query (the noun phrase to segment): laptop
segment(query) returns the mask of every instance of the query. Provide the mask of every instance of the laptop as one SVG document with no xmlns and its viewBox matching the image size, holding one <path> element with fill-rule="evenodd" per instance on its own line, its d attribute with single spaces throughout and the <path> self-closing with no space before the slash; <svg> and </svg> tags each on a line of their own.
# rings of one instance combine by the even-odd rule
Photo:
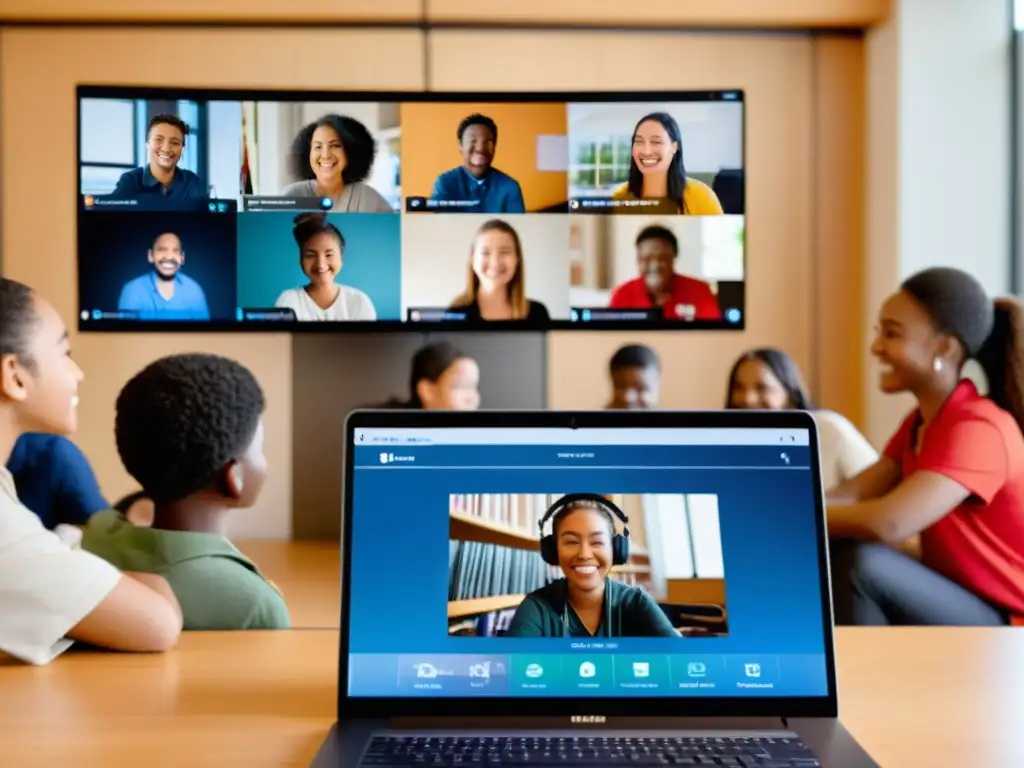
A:
<svg viewBox="0 0 1024 768">
<path fill-rule="evenodd" d="M 405 766 L 610 766 L 698 765 L 854 768 L 877 765 L 839 723 L 826 531 L 815 422 L 804 412 L 437 412 L 354 411 L 346 422 L 338 719 L 312 765 L 350 768 Z"/>
</svg>

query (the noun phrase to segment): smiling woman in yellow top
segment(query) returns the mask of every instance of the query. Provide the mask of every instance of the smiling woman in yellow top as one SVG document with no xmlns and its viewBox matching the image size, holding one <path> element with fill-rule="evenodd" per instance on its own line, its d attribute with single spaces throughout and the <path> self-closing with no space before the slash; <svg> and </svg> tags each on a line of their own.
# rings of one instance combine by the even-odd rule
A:
<svg viewBox="0 0 1024 768">
<path fill-rule="evenodd" d="M 633 132 L 632 151 L 628 181 L 613 192 L 612 198 L 616 201 L 645 200 L 654 203 L 645 205 L 619 205 L 613 210 L 617 213 L 652 214 L 682 214 L 704 216 L 724 214 L 721 204 L 710 186 L 696 179 L 686 177 L 682 154 L 682 138 L 678 124 L 672 116 L 663 112 L 655 112 L 642 117 Z"/>
</svg>

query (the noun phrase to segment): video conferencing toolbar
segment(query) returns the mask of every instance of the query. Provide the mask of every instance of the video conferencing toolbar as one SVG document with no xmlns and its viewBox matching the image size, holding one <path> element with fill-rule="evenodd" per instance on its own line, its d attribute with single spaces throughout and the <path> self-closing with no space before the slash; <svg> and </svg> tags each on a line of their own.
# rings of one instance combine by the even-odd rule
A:
<svg viewBox="0 0 1024 768">
<path fill-rule="evenodd" d="M 745 263 L 744 93 L 740 92 L 446 94 L 168 89 L 78 86 L 78 239 L 80 328 L 84 330 L 364 330 L 744 328 Z"/>
</svg>

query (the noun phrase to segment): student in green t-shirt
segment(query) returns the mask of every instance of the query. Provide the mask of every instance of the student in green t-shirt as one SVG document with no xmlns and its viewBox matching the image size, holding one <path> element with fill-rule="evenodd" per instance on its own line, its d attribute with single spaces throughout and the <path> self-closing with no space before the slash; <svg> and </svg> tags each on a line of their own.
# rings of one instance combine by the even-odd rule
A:
<svg viewBox="0 0 1024 768">
<path fill-rule="evenodd" d="M 557 545 L 558 565 L 564 576 L 529 594 L 518 607 L 505 637 L 681 637 L 649 593 L 640 588 L 628 586 L 609 577 L 613 562 L 614 519 L 609 509 L 596 501 L 579 500 L 570 502 L 554 515 L 551 529 Z"/>
<path fill-rule="evenodd" d="M 251 507 L 257 500 L 267 475 L 262 418 L 264 395 L 252 372 L 236 362 L 215 355 L 190 354 L 165 357 L 148 366 L 127 383 L 117 399 L 115 432 L 118 450 L 124 466 L 154 503 L 152 527 L 135 526 L 115 509 L 93 515 L 85 530 L 81 546 L 123 570 L 160 574 L 166 579 L 181 605 L 185 630 L 285 629 L 290 627 L 289 611 L 280 593 L 225 536 L 228 515 L 234 509 Z"/>
</svg>

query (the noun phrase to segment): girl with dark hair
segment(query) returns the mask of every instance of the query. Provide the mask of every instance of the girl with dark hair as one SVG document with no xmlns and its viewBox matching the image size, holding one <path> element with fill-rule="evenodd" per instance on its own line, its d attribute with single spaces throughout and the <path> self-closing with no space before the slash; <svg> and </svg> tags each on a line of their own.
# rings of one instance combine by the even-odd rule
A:
<svg viewBox="0 0 1024 768">
<path fill-rule="evenodd" d="M 376 143 L 371 133 L 361 122 L 349 117 L 333 114 L 328 114 L 302 128 L 293 141 L 290 158 L 293 176 L 299 180 L 282 189 L 281 196 L 304 198 L 329 198 L 333 201 L 332 210 L 339 212 L 393 213 L 394 209 L 380 193 L 365 182 L 371 171 L 376 154 Z"/>
<path fill-rule="evenodd" d="M 425 345 L 413 355 L 410 378 L 410 396 L 407 400 L 391 399 L 382 407 L 432 410 L 477 410 L 480 404 L 479 382 L 480 372 L 476 361 L 448 342 L 443 341 Z"/>
<path fill-rule="evenodd" d="M 1024 362 L 1024 307 L 1015 299 L 990 300 L 977 280 L 963 271 L 935 267 L 911 276 L 882 306 L 872 352 L 882 366 L 880 385 L 884 393 L 910 392 L 917 402 L 875 464 L 834 490 L 827 499 L 836 623 L 883 625 L 1005 625 L 1024 615 L 1024 408 L 1021 391 Z M 972 358 L 982 365 L 988 380 L 989 397 L 980 395 L 974 383 L 962 377 L 963 365 Z M 920 533 L 921 561 L 887 546 Z"/>
<path fill-rule="evenodd" d="M 94 555 L 75 548 L 44 527 L 42 521 L 19 501 L 10 472 L 0 469 L 0 652 L 36 665 L 47 664 L 77 640 L 113 650 L 153 652 L 167 650 L 177 642 L 182 626 L 181 607 L 164 578 L 155 574 L 123 573 Z M 68 435 L 77 427 L 77 389 L 83 373 L 70 357 L 68 333 L 55 308 L 23 284 L 0 277 L 0 465 L 5 464 L 17 439 L 26 432 Z"/>
<path fill-rule="evenodd" d="M 729 375 L 726 408 L 733 409 L 786 410 L 792 409 L 813 412 L 818 426 L 822 480 L 825 489 L 830 489 L 858 474 L 877 460 L 878 453 L 849 420 L 840 414 L 832 411 L 815 409 L 798 367 L 788 354 L 776 348 L 758 348 L 745 353 L 735 363 Z"/>
<path fill-rule="evenodd" d="M 467 322 L 493 321 L 517 321 L 544 326 L 549 319 L 548 311 L 542 303 L 528 299 L 526 295 L 525 267 L 521 240 L 516 230 L 504 220 L 494 219 L 484 222 L 478 229 L 469 253 L 466 288 L 452 303 L 451 309 L 465 312 Z"/>
<path fill-rule="evenodd" d="M 657 203 L 653 205 L 617 206 L 615 212 L 643 214 L 686 214 L 699 216 L 722 215 L 723 209 L 717 196 L 710 186 L 696 179 L 687 177 L 683 160 L 681 131 L 675 119 L 666 112 L 655 112 L 642 117 L 633 131 L 631 157 L 628 181 L 613 192 L 612 199 L 618 201 L 648 200 Z"/>
<path fill-rule="evenodd" d="M 292 309 L 298 321 L 374 321 L 377 317 L 374 305 L 366 293 L 353 287 L 337 283 L 336 279 L 342 268 L 346 241 L 340 230 L 322 213 L 305 213 L 294 218 L 293 236 L 299 249 L 299 265 L 308 280 L 307 285 L 285 290 L 275 301 L 275 307 Z"/>
</svg>

